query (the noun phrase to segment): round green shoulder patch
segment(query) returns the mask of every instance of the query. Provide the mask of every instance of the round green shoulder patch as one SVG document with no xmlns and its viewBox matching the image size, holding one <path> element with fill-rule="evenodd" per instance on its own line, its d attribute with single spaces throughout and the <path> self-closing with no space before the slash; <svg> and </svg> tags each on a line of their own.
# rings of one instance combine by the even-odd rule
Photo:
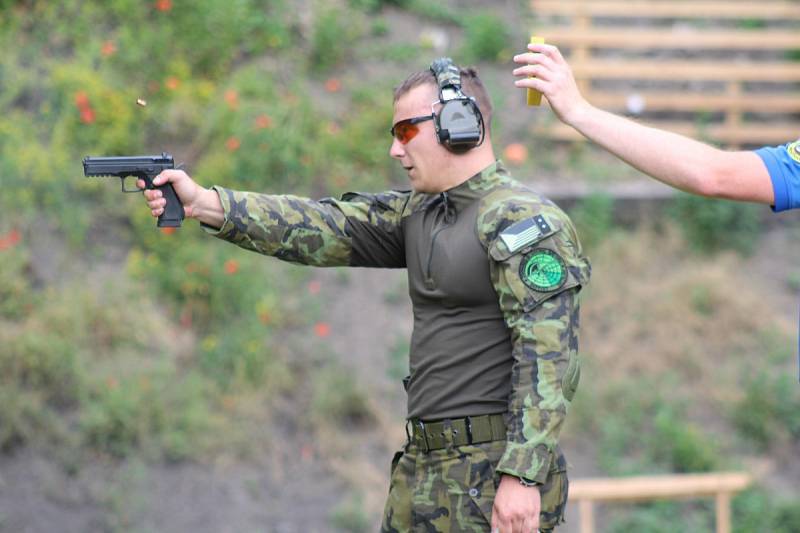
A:
<svg viewBox="0 0 800 533">
<path fill-rule="evenodd" d="M 567 271 L 566 266 L 562 258 L 554 251 L 544 248 L 537 248 L 528 253 L 521 262 L 519 271 L 520 277 L 525 284 L 532 289 L 544 292 L 550 292 L 558 289 L 563 286 L 567 279 Z"/>
</svg>

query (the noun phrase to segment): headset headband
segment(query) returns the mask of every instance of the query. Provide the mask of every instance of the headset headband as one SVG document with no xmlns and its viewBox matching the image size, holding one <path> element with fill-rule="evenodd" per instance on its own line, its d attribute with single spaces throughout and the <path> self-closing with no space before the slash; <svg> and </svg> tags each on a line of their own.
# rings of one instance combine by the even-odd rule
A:
<svg viewBox="0 0 800 533">
<path fill-rule="evenodd" d="M 458 98 L 468 98 L 461 92 L 461 82 L 460 69 L 447 57 L 443 57 L 435 60 L 431 65 L 430 68 L 436 78 L 439 89 L 439 98 L 442 103 Z"/>
</svg>

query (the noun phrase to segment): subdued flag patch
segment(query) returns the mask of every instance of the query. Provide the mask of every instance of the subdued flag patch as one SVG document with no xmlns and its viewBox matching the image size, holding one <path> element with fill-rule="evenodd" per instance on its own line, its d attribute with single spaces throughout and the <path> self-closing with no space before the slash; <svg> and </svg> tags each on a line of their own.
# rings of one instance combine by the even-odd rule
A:
<svg viewBox="0 0 800 533">
<path fill-rule="evenodd" d="M 500 237 L 506 245 L 510 252 L 514 252 L 553 233 L 553 230 L 542 215 L 538 215 L 532 218 L 524 220 L 514 224 L 501 233 Z"/>
</svg>

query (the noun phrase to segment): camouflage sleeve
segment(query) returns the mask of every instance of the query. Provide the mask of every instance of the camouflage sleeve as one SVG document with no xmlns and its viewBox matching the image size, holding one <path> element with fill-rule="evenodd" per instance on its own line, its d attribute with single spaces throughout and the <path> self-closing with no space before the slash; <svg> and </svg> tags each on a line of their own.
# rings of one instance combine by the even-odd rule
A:
<svg viewBox="0 0 800 533">
<path fill-rule="evenodd" d="M 218 229 L 204 226 L 206 232 L 246 249 L 295 263 L 316 266 L 364 266 L 401 268 L 405 266 L 401 218 L 409 195 L 405 192 L 389 192 L 377 194 L 347 193 L 339 200 L 328 198 L 318 201 L 287 195 L 272 195 L 237 191 L 215 186 L 223 207 L 225 218 L 222 227 Z"/>
<path fill-rule="evenodd" d="M 507 446 L 496 470 L 543 484 L 555 459 L 559 434 L 579 381 L 578 339 L 578 292 L 588 281 L 590 270 L 588 261 L 582 254 L 574 228 L 566 215 L 553 205 L 536 201 L 526 202 L 517 198 L 508 200 L 488 209 L 479 221 L 479 231 L 489 252 L 491 276 L 506 323 L 510 330 L 513 360 L 509 401 Z"/>
</svg>

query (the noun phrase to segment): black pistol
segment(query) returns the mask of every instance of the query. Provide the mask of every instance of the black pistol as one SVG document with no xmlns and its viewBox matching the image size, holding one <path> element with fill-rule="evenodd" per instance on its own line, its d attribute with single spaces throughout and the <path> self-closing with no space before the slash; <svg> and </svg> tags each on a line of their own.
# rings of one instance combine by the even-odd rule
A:
<svg viewBox="0 0 800 533">
<path fill-rule="evenodd" d="M 132 176 L 145 182 L 145 189 L 157 189 L 162 191 L 163 196 L 166 200 L 164 211 L 158 218 L 157 227 L 180 227 L 185 215 L 183 206 L 179 200 L 171 183 L 167 183 L 158 187 L 154 187 L 153 180 L 162 170 L 174 168 L 174 161 L 171 155 L 165 152 L 160 155 L 144 156 L 96 157 L 85 157 L 83 161 L 84 175 L 88 177 L 95 176 L 115 176 L 121 178 L 122 193 L 141 192 L 139 188 L 128 189 L 125 185 L 126 178 Z"/>
</svg>

